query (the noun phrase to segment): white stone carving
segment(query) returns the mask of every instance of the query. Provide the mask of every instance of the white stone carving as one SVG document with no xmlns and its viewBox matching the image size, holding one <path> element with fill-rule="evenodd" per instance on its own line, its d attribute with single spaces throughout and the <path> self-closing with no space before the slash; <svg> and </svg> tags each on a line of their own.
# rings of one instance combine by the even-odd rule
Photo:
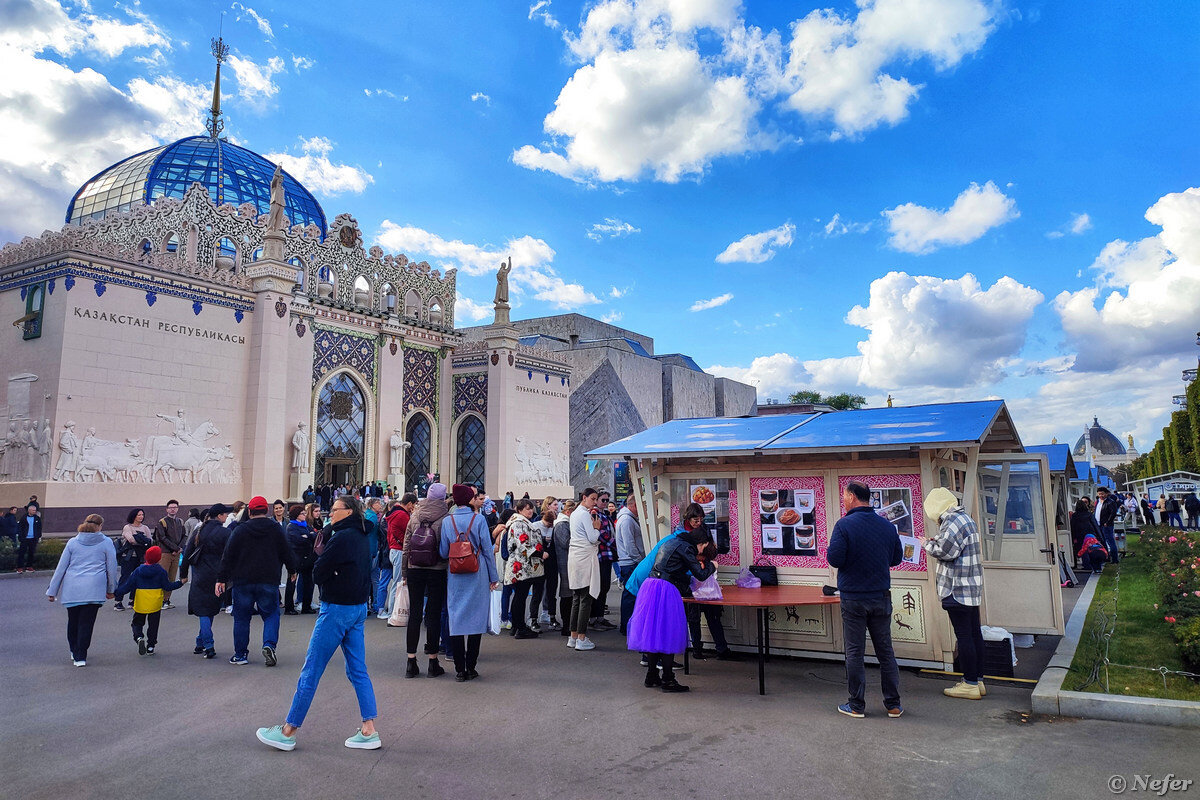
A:
<svg viewBox="0 0 1200 800">
<path fill-rule="evenodd" d="M 74 480 L 79 461 L 79 441 L 74 432 L 75 422 L 69 419 L 64 425 L 58 441 L 59 456 L 53 477 L 54 481 Z"/>
<path fill-rule="evenodd" d="M 389 441 L 390 449 L 390 472 L 394 474 L 402 474 L 404 466 L 404 451 L 411 447 L 410 443 L 404 440 L 400 428 L 395 428 Z"/>
<path fill-rule="evenodd" d="M 518 483 L 524 485 L 557 484 L 561 485 L 569 483 L 567 457 L 565 453 L 557 452 L 551 442 L 518 436 L 515 441 L 517 468 L 515 476 Z"/>
<path fill-rule="evenodd" d="M 307 468 L 309 452 L 309 439 L 307 431 L 307 424 L 302 421 L 297 424 L 297 430 L 293 435 L 291 443 L 293 451 L 292 466 L 293 471 L 298 472 L 305 472 Z"/>
</svg>

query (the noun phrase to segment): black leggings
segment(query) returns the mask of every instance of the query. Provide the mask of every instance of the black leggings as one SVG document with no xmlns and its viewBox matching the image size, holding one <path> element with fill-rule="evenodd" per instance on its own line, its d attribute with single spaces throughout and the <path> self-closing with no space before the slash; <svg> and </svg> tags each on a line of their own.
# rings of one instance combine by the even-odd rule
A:
<svg viewBox="0 0 1200 800">
<path fill-rule="evenodd" d="M 34 561 L 39 540 L 23 538 L 20 542 L 17 554 L 16 568 L 21 569 L 27 567 L 31 568 L 34 567 Z"/>
<path fill-rule="evenodd" d="M 86 660 L 88 650 L 91 642 L 93 630 L 98 611 L 102 604 L 98 603 L 74 606 L 67 608 L 68 617 L 67 630 L 67 636 L 69 647 L 75 660 Z"/>
<path fill-rule="evenodd" d="M 662 678 L 664 682 L 671 682 L 675 680 L 673 671 L 674 663 L 674 658 L 673 654 L 666 654 L 650 653 L 647 660 L 648 666 L 648 670 L 652 671 L 660 667 L 662 671 Z"/>
<path fill-rule="evenodd" d="M 426 632 L 425 654 L 436 658 L 441 638 L 441 620 L 447 592 L 447 572 L 443 570 L 410 567 L 407 574 L 407 588 L 409 595 L 410 614 L 407 629 L 407 653 L 415 656 L 420 639 L 422 614 Z"/>
<path fill-rule="evenodd" d="M 960 667 L 965 681 L 974 683 L 980 680 L 984 645 L 980 623 L 980 607 L 963 605 L 949 597 L 942 600 L 943 607 L 947 612 L 957 641 Z"/>
<path fill-rule="evenodd" d="M 510 619 L 513 627 L 517 632 L 524 631 L 529 629 L 526 613 L 528 596 L 533 584 L 534 579 L 527 579 L 514 582 L 511 586 L 512 591 L 510 605 Z M 535 602 L 534 606 L 535 610 L 537 606 Z"/>
<path fill-rule="evenodd" d="M 543 562 L 545 570 L 544 580 L 543 609 L 552 617 L 556 617 L 556 599 L 558 595 L 559 577 L 556 562 L 548 559 Z"/>
<path fill-rule="evenodd" d="M 589 589 L 585 588 L 573 590 L 569 624 L 570 631 L 577 634 L 586 635 L 589 620 L 592 613 L 592 600 Z"/>
<path fill-rule="evenodd" d="M 607 612 L 607 603 L 608 593 L 611 586 L 612 570 L 612 562 L 600 561 L 600 590 L 599 597 L 594 601 L 591 615 L 593 619 L 604 617 Z"/>
<path fill-rule="evenodd" d="M 146 637 L 148 646 L 153 647 L 157 644 L 157 639 L 161 614 L 161 610 L 148 614 L 134 613 L 131 625 L 135 641 L 142 637 L 143 629 L 143 624 L 146 623 L 148 628 Z"/>
<path fill-rule="evenodd" d="M 451 642 L 456 673 L 475 669 L 477 665 L 480 649 L 482 634 L 473 634 L 465 636 L 451 636 Z"/>
<path fill-rule="evenodd" d="M 119 583 L 124 583 L 129 576 L 139 565 L 141 561 L 128 560 L 120 562 Z M 124 594 L 117 594 L 115 597 L 115 603 L 123 603 L 125 596 Z"/>
<path fill-rule="evenodd" d="M 529 607 L 530 610 L 529 615 L 535 623 L 538 621 L 545 594 L 546 584 L 546 578 L 544 575 L 531 579 L 531 597 Z"/>
<path fill-rule="evenodd" d="M 559 598 L 559 616 L 561 623 L 561 634 L 564 636 L 569 636 L 571 631 L 570 627 L 571 611 L 573 600 L 573 596 L 568 596 Z"/>
</svg>

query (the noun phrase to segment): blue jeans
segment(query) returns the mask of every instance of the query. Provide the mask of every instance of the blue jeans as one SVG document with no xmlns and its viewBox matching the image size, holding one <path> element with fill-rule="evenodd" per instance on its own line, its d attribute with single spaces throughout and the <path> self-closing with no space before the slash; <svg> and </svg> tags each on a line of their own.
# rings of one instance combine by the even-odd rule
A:
<svg viewBox="0 0 1200 800">
<path fill-rule="evenodd" d="M 234 647 L 235 655 L 243 658 L 248 655 L 251 617 L 256 613 L 263 618 L 263 647 L 275 647 L 278 642 L 280 622 L 279 593 L 277 584 L 246 584 L 232 588 Z"/>
<path fill-rule="evenodd" d="M 847 679 L 849 695 L 848 702 L 852 710 L 862 712 L 865 708 L 865 686 L 866 678 L 864 662 L 865 644 L 865 633 L 869 631 L 880 669 L 881 681 L 885 708 L 900 707 L 899 670 L 893 651 L 890 632 L 892 605 L 890 593 L 871 598 L 854 598 L 842 597 L 840 605 L 842 617 Z"/>
<path fill-rule="evenodd" d="M 367 721 L 377 718 L 377 708 L 372 684 L 366 668 L 364 629 L 367 612 L 366 604 L 342 605 L 323 602 L 316 621 L 290 710 L 285 721 L 296 728 L 303 724 L 319 682 L 334 652 L 340 647 L 344 656 L 346 674 L 356 692 L 362 720 Z"/>
<path fill-rule="evenodd" d="M 1099 528 L 1101 533 L 1101 537 L 1106 549 L 1108 550 L 1109 560 L 1115 564 L 1118 560 L 1118 550 L 1115 538 L 1115 526 L 1105 526 L 1101 525 Z"/>
<path fill-rule="evenodd" d="M 511 622 L 511 616 L 510 612 L 511 600 L 513 593 L 513 587 L 510 585 L 504 585 L 502 590 L 501 607 L 501 618 L 502 622 Z"/>
<path fill-rule="evenodd" d="M 1179 512 L 1168 512 L 1167 514 L 1169 527 L 1174 527 L 1182 529 L 1183 525 L 1181 515 Z"/>
<path fill-rule="evenodd" d="M 388 591 L 392 578 L 392 569 L 390 565 L 388 567 L 377 570 L 377 577 L 375 585 L 375 608 L 377 612 L 385 612 L 389 610 L 389 600 Z"/>
<path fill-rule="evenodd" d="M 199 619 L 199 631 L 196 640 L 196 647 L 201 647 L 207 649 L 213 649 L 215 645 L 212 629 L 213 616 L 202 616 L 197 619 Z"/>
<path fill-rule="evenodd" d="M 628 623 L 633 613 L 636 601 L 636 596 L 631 593 L 626 589 L 623 589 L 621 595 L 621 608 L 619 632 L 624 636 L 627 632 Z"/>
</svg>

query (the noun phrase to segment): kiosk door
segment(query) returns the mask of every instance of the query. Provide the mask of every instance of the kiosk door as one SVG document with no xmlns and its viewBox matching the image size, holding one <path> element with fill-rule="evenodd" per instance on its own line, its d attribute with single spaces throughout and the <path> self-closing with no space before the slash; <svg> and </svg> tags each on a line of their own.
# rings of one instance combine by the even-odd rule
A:
<svg viewBox="0 0 1200 800">
<path fill-rule="evenodd" d="M 1048 460 L 1044 454 L 979 454 L 976 474 L 977 488 L 971 510 L 980 527 L 984 565 L 984 594 L 983 617 L 985 624 L 1004 628 L 1015 633 L 1063 634 L 1064 630 L 1061 591 L 1056 555 L 1056 532 Z"/>
</svg>

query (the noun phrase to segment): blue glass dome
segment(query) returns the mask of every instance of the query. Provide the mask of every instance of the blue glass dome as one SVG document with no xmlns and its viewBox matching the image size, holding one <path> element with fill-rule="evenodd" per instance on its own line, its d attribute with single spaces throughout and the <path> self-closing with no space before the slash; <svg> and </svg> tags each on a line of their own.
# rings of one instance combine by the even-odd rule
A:
<svg viewBox="0 0 1200 800">
<path fill-rule="evenodd" d="M 151 204 L 160 197 L 182 198 L 193 182 L 202 183 L 216 204 L 230 203 L 237 206 L 247 202 L 254 204 L 260 213 L 269 213 L 270 187 L 275 165 L 260 155 L 224 140 L 203 136 L 193 136 L 132 156 L 98 173 L 77 191 L 68 207 L 66 221 L 75 225 L 110 214 L 128 211 L 136 205 Z M 315 223 L 324 237 L 327 222 L 323 210 L 311 193 L 285 171 L 284 178 L 287 217 L 293 225 Z"/>
</svg>

